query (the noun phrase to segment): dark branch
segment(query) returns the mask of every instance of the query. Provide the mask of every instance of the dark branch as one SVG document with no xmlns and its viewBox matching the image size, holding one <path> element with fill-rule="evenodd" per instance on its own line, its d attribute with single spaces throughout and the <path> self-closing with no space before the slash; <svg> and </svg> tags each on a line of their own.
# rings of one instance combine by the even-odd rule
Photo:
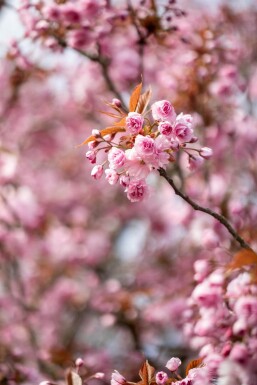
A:
<svg viewBox="0 0 257 385">
<path fill-rule="evenodd" d="M 203 207 L 198 204 L 185 194 L 176 186 L 172 178 L 169 177 L 164 169 L 160 168 L 159 171 L 160 175 L 166 179 L 166 180 L 174 190 L 175 194 L 179 196 L 195 209 L 195 210 L 204 212 L 213 217 L 217 220 L 225 227 L 226 227 L 229 232 L 232 236 L 240 245 L 243 248 L 251 249 L 250 245 L 242 238 L 239 235 L 224 216 L 215 212 L 208 208 Z"/>
</svg>

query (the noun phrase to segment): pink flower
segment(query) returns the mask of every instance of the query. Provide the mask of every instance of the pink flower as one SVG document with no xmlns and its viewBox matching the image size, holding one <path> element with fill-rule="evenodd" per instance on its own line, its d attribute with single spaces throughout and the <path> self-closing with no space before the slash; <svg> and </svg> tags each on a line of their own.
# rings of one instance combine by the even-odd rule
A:
<svg viewBox="0 0 257 385">
<path fill-rule="evenodd" d="M 86 158 L 93 164 L 96 163 L 96 152 L 94 151 L 89 150 L 86 154 Z"/>
<path fill-rule="evenodd" d="M 171 372 L 175 372 L 181 364 L 181 360 L 180 359 L 176 357 L 172 357 L 166 364 L 166 366 Z"/>
<path fill-rule="evenodd" d="M 173 131 L 173 132 L 176 138 L 177 137 L 180 142 L 185 143 L 183 142 L 188 142 L 192 139 L 193 135 L 192 123 L 192 119 L 191 115 L 185 115 L 182 113 L 177 116 Z"/>
<path fill-rule="evenodd" d="M 150 172 L 150 170 L 148 166 L 142 162 L 141 158 L 140 158 L 136 152 L 135 147 L 131 149 L 125 151 L 126 160 L 125 167 L 130 176 L 132 176 L 138 180 L 146 178 Z"/>
<path fill-rule="evenodd" d="M 126 126 L 130 134 L 135 135 L 139 133 L 142 128 L 144 123 L 144 119 L 142 115 L 138 113 L 134 112 L 129 112 L 129 113 L 126 119 Z"/>
<path fill-rule="evenodd" d="M 124 385 L 126 383 L 126 379 L 116 370 L 112 373 L 111 380 L 111 385 Z"/>
<path fill-rule="evenodd" d="M 132 180 L 129 185 L 127 189 L 127 195 L 128 199 L 132 202 L 137 202 L 141 201 L 147 196 L 148 192 L 148 187 L 146 184 L 144 179 L 140 179 L 142 180 Z"/>
<path fill-rule="evenodd" d="M 138 135 L 136 138 L 135 143 L 135 147 L 134 145 L 135 150 L 139 157 L 140 157 L 144 160 L 145 160 L 150 157 L 152 157 L 155 152 L 156 148 L 155 145 L 155 141 L 150 136 L 146 136 Z"/>
<path fill-rule="evenodd" d="M 170 102 L 166 100 L 162 100 L 157 102 L 152 105 L 152 115 L 155 120 L 168 120 L 172 123 L 174 122 L 176 118 L 176 114 L 174 109 Z"/>
<path fill-rule="evenodd" d="M 157 385 L 163 385 L 167 382 L 168 378 L 168 376 L 165 372 L 161 371 L 157 373 L 155 379 L 156 377 L 156 381 Z"/>
<path fill-rule="evenodd" d="M 97 180 L 100 179 L 103 173 L 103 166 L 101 165 L 98 165 L 94 166 L 91 172 L 91 176 L 95 179 Z"/>
<path fill-rule="evenodd" d="M 105 172 L 107 181 L 108 181 L 110 185 L 112 185 L 116 184 L 119 178 L 119 176 L 115 170 L 111 169 L 106 169 Z"/>
<path fill-rule="evenodd" d="M 168 121 L 162 121 L 164 122 L 160 122 L 158 126 L 158 129 L 160 133 L 166 136 L 170 136 L 172 133 L 173 128 L 171 123 Z"/>
<path fill-rule="evenodd" d="M 121 150 L 121 149 L 114 147 L 112 147 L 108 154 L 108 160 L 110 164 L 110 168 L 113 169 L 117 169 L 123 166 L 125 162 L 126 159 L 124 151 Z"/>
<path fill-rule="evenodd" d="M 207 147 L 202 147 L 204 148 L 201 148 L 199 153 L 201 157 L 205 158 L 206 159 L 210 159 L 212 157 L 213 153 L 212 149 Z"/>
</svg>

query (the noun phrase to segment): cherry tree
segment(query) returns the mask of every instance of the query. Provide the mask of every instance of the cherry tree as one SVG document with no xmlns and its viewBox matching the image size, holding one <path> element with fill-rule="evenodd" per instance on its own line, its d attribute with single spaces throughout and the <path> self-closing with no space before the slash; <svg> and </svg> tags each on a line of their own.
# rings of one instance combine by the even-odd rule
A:
<svg viewBox="0 0 257 385">
<path fill-rule="evenodd" d="M 8 44 L 0 68 L 1 99 L 0 106 L 1 149 L 0 153 L 1 307 L 0 378 L 3 383 L 53 383 L 82 384 L 90 381 L 120 384 L 164 385 L 169 383 L 205 385 L 256 384 L 257 259 L 256 168 L 257 123 L 256 118 L 256 6 L 235 9 L 223 4 L 213 9 L 184 1 L 108 1 L 100 0 L 52 1 L 1 3 L 3 15 L 7 7 L 20 18 L 24 35 Z"/>
</svg>

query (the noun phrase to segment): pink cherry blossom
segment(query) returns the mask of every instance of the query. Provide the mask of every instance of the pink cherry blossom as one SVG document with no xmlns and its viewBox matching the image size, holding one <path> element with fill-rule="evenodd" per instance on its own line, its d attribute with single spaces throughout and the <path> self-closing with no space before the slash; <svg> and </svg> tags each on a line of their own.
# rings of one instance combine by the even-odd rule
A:
<svg viewBox="0 0 257 385">
<path fill-rule="evenodd" d="M 125 162 L 126 159 L 124 151 L 118 148 L 114 147 L 112 147 L 110 151 L 108 153 L 108 159 L 110 166 L 111 169 L 117 169 L 123 166 Z"/>
<path fill-rule="evenodd" d="M 147 136 L 137 135 L 135 142 L 135 146 L 134 147 L 137 154 L 141 159 L 146 160 L 153 157 L 156 151 L 155 142 L 150 136 Z"/>
<path fill-rule="evenodd" d="M 160 133 L 166 136 L 171 136 L 173 129 L 173 128 L 172 124 L 168 121 L 164 121 L 160 122 L 158 126 L 158 131 L 159 129 Z"/>
<path fill-rule="evenodd" d="M 177 116 L 173 129 L 173 133 L 176 138 L 182 143 L 186 142 L 190 142 L 193 136 L 192 123 L 192 119 L 191 115 L 185 115 L 182 113 Z"/>
<path fill-rule="evenodd" d="M 165 372 L 161 371 L 162 372 L 157 372 L 155 377 L 157 385 L 163 385 L 167 382 L 168 378 L 168 376 Z"/>
<path fill-rule="evenodd" d="M 151 106 L 153 118 L 156 120 L 160 120 L 167 121 L 167 120 L 171 123 L 173 123 L 174 122 L 176 118 L 176 114 L 174 109 L 170 102 L 166 100 L 163 100 L 156 102 Z"/>
<path fill-rule="evenodd" d="M 119 176 L 115 170 L 111 169 L 107 169 L 105 170 L 106 178 L 107 180 L 110 185 L 112 185 L 116 184 L 119 179 Z"/>
<path fill-rule="evenodd" d="M 139 202 L 141 201 L 148 195 L 149 189 L 146 184 L 144 179 L 140 179 L 142 180 L 132 180 L 127 188 L 127 195 L 128 199 L 132 202 Z"/>
<path fill-rule="evenodd" d="M 144 122 L 144 118 L 141 114 L 134 112 L 129 112 L 128 116 L 126 118 L 126 127 L 129 133 L 134 135 L 138 134 L 141 130 L 143 126 Z"/>
</svg>

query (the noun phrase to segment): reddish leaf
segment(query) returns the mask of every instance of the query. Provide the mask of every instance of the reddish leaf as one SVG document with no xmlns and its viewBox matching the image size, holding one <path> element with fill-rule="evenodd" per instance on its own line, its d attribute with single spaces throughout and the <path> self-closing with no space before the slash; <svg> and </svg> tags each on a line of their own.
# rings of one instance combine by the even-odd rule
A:
<svg viewBox="0 0 257 385">
<path fill-rule="evenodd" d="M 140 96 L 142 88 L 142 83 L 140 83 L 140 84 L 136 86 L 130 98 L 129 107 L 129 111 L 132 112 L 136 111 L 137 106 Z"/>
<path fill-rule="evenodd" d="M 140 95 L 138 103 L 136 108 L 136 112 L 143 114 L 147 108 L 148 105 L 151 98 L 152 94 L 151 88 L 148 89 L 150 90 L 148 90 L 141 95 Z"/>
<path fill-rule="evenodd" d="M 104 136 L 110 134 L 115 134 L 119 132 L 124 132 L 125 130 L 125 128 L 120 126 L 110 126 L 112 127 L 108 127 L 100 131 L 101 135 Z M 83 142 L 76 147 L 80 147 L 92 141 L 95 141 L 96 139 L 96 137 L 92 135 L 91 135 Z"/>
<path fill-rule="evenodd" d="M 113 118 L 118 118 L 121 116 L 113 113 L 112 113 L 104 111 L 98 111 L 101 113 Z"/>
<path fill-rule="evenodd" d="M 102 136 L 104 136 L 110 134 L 115 134 L 119 132 L 124 132 L 125 130 L 125 128 L 121 126 L 110 126 L 112 127 L 108 127 L 100 131 Z"/>
<path fill-rule="evenodd" d="M 257 255 L 253 250 L 249 249 L 242 249 L 234 255 L 233 259 L 229 265 L 228 264 L 228 269 L 232 269 L 232 270 L 240 268 L 244 266 L 252 265 L 256 265 L 257 263 Z"/>
<path fill-rule="evenodd" d="M 126 116 L 124 117 L 119 121 L 115 123 L 115 126 L 120 126 L 124 127 L 126 123 Z"/>
<path fill-rule="evenodd" d="M 83 383 L 81 378 L 76 372 L 69 370 L 66 376 L 66 381 L 67 385 L 82 385 Z"/>
<path fill-rule="evenodd" d="M 154 380 L 154 378 L 155 368 L 151 366 L 147 360 L 143 363 L 143 364 L 139 372 L 139 375 L 142 381 L 140 383 L 143 385 L 150 385 L 152 380 Z"/>
<path fill-rule="evenodd" d="M 202 364 L 203 360 L 202 358 L 200 358 L 190 361 L 186 368 L 186 377 L 191 369 L 200 367 L 204 364 Z"/>
</svg>

